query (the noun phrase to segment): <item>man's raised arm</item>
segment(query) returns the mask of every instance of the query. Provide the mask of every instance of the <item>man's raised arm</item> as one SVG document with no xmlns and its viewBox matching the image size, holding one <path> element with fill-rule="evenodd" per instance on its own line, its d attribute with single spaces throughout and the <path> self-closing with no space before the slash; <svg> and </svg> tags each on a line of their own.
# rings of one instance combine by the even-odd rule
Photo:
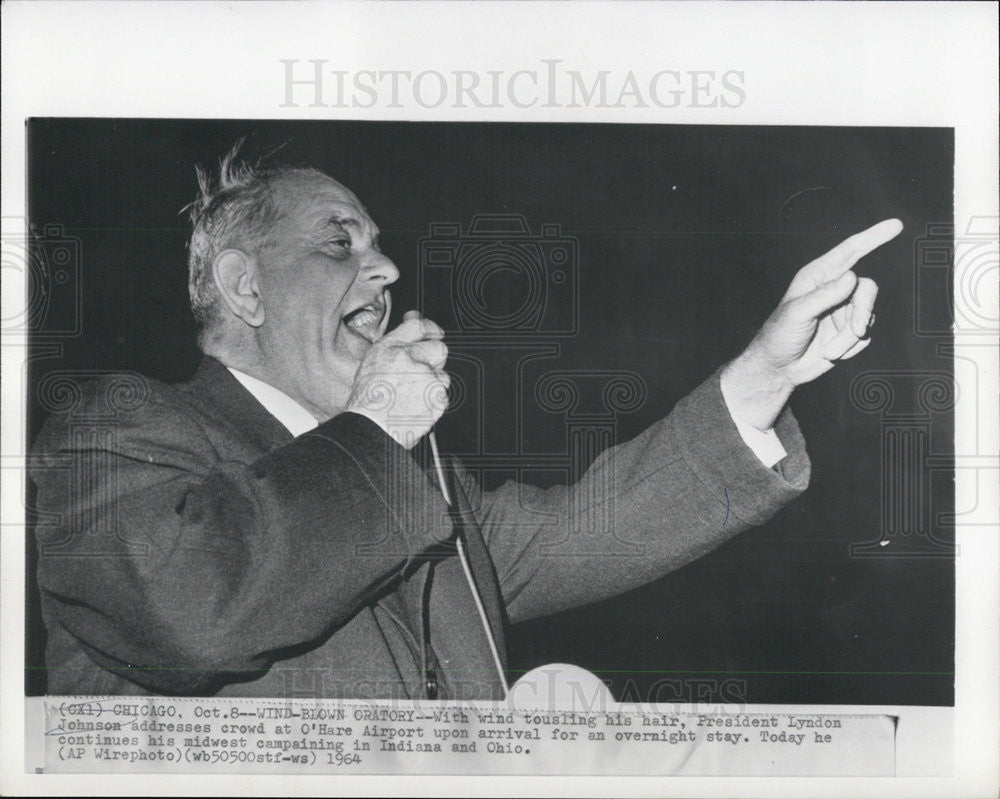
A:
<svg viewBox="0 0 1000 799">
<path fill-rule="evenodd" d="M 670 415 L 629 442 L 602 452 L 575 486 L 541 490 L 510 483 L 473 501 L 482 503 L 484 529 L 512 622 L 615 596 L 657 578 L 709 552 L 745 528 L 762 524 L 808 486 L 809 462 L 798 425 L 786 405 L 793 388 L 816 377 L 865 348 L 876 291 L 874 282 L 849 271 L 861 257 L 897 235 L 903 226 L 890 219 L 852 237 L 798 271 L 784 298 L 744 352 L 678 403 Z M 774 429 L 788 453 L 777 469 L 770 468 L 747 445 L 738 429 L 737 418 L 761 430 Z M 578 531 L 598 529 L 618 539 L 603 549 Z"/>
</svg>

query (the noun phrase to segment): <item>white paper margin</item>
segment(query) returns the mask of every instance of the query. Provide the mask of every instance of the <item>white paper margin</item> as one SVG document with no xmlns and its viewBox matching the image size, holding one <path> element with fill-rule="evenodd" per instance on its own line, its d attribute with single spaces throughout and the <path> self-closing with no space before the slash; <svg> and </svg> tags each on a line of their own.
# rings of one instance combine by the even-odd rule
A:
<svg viewBox="0 0 1000 799">
<path fill-rule="evenodd" d="M 959 235 L 973 217 L 997 217 L 997 5 L 993 3 L 714 2 L 642 3 L 380 3 L 14 2 L 3 3 L 2 100 L 2 215 L 25 216 L 24 118 L 52 116 L 572 121 L 732 124 L 894 125 L 955 127 L 955 228 Z M 958 535 L 955 751 L 954 777 L 838 780 L 523 778 L 291 778 L 40 776 L 23 774 L 23 485 L 15 469 L 25 450 L 20 351 L 3 347 L 3 532 L 0 556 L 0 721 L 0 791 L 4 794 L 414 794 L 770 796 L 996 796 L 998 765 L 998 646 L 1000 537 L 997 533 L 996 418 L 975 418 L 977 398 L 960 390 L 956 415 L 956 452 L 988 452 L 977 470 L 958 469 L 956 508 L 962 515 Z M 411 102 L 404 108 L 282 109 L 281 58 L 325 58 L 345 69 L 504 69 L 539 69 L 544 58 L 562 58 L 569 68 L 652 74 L 660 70 L 742 70 L 747 100 L 737 108 L 616 109 L 570 108 L 426 109 Z M 977 362 L 980 398 L 996 398 L 998 373 L 995 335 L 955 337 L 959 355 Z M 3 318 L 10 318 L 25 300 L 3 286 Z M 988 298 L 988 318 L 997 319 L 995 291 Z M 891 708 L 904 718 L 922 709 Z"/>
</svg>

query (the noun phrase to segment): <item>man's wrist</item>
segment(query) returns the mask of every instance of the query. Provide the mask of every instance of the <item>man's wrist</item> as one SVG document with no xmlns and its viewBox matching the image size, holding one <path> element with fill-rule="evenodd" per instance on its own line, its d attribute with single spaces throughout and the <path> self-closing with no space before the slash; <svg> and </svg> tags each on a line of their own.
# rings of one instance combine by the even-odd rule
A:
<svg viewBox="0 0 1000 799">
<path fill-rule="evenodd" d="M 731 414 L 757 429 L 763 431 L 771 429 L 790 397 L 795 386 L 780 371 L 749 349 L 725 366 L 720 377 L 720 387 L 727 406 Z"/>
<path fill-rule="evenodd" d="M 345 408 L 345 412 L 357 414 L 370 420 L 398 444 L 406 450 L 411 450 L 416 444 L 429 430 L 429 426 L 418 424 L 409 425 L 401 423 L 390 425 L 384 415 L 369 410 L 360 405 Z"/>
<path fill-rule="evenodd" d="M 741 438 L 765 467 L 771 468 L 787 456 L 787 452 L 776 432 L 773 428 L 762 431 L 743 421 L 739 416 L 729 409 L 733 421 Z"/>
</svg>

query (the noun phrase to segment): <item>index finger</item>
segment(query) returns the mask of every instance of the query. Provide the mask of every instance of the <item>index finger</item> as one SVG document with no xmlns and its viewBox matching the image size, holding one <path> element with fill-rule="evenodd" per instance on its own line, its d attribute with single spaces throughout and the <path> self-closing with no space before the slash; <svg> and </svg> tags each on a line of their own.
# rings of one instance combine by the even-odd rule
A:
<svg viewBox="0 0 1000 799">
<path fill-rule="evenodd" d="M 897 236 L 904 227 L 899 219 L 888 219 L 851 236 L 826 253 L 805 266 L 800 273 L 820 284 L 838 278 L 856 264 L 858 260 Z"/>
</svg>

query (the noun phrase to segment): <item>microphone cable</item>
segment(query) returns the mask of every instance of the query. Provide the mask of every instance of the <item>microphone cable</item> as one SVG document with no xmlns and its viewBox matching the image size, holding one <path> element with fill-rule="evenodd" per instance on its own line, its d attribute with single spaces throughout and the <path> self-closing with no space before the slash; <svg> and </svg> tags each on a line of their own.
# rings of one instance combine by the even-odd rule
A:
<svg viewBox="0 0 1000 799">
<path fill-rule="evenodd" d="M 486 634 L 495 667 L 506 698 L 509 692 L 509 686 L 507 682 L 501 658 L 492 631 L 482 598 L 474 581 L 461 531 L 456 537 L 456 548 L 467 582 L 469 586 L 484 630 Z M 444 474 L 434 431 L 432 429 L 428 435 L 429 442 L 436 472 L 442 495 L 449 508 L 454 507 Z"/>
</svg>

